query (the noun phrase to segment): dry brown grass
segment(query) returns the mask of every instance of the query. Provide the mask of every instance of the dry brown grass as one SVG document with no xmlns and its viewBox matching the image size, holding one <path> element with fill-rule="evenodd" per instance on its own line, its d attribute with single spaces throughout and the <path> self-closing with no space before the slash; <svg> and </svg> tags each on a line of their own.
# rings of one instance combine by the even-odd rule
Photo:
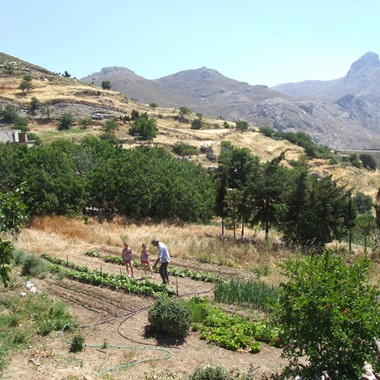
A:
<svg viewBox="0 0 380 380">
<path fill-rule="evenodd" d="M 153 237 L 157 237 L 167 245 L 171 254 L 173 265 L 178 266 L 184 265 L 203 271 L 212 270 L 247 277 L 255 277 L 260 274 L 262 280 L 272 284 L 278 284 L 284 280 L 279 264 L 289 257 L 294 257 L 300 253 L 285 249 L 274 236 L 265 242 L 262 231 L 248 230 L 244 240 L 233 239 L 232 234 L 229 230 L 224 239 L 220 239 L 220 227 L 213 225 L 199 225 L 191 224 L 182 226 L 166 223 L 139 223 L 120 217 L 110 222 L 100 222 L 92 218 L 86 223 L 82 220 L 56 216 L 34 218 L 29 227 L 22 230 L 15 244 L 16 248 L 39 255 L 47 252 L 62 258 L 73 259 L 77 263 L 86 265 L 84 253 L 91 250 L 96 250 L 106 254 L 120 255 L 123 241 L 127 239 L 134 252 L 138 255 L 144 242 L 150 246 L 152 257 L 156 257 L 156 250 L 150 243 Z M 370 283 L 376 284 L 379 280 L 380 263 L 375 261 L 369 279 Z M 348 263 L 363 254 L 363 249 L 359 246 L 353 253 L 344 255 Z M 333 248 L 339 248 L 334 242 Z"/>
</svg>

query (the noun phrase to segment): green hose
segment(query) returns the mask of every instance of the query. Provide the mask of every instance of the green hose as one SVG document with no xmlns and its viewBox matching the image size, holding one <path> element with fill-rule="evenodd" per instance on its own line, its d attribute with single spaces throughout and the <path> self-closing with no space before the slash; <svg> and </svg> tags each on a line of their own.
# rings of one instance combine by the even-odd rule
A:
<svg viewBox="0 0 380 380">
<path fill-rule="evenodd" d="M 105 373 L 119 370 L 127 368 L 135 365 L 158 360 L 167 360 L 172 357 L 172 353 L 168 350 L 164 348 L 160 347 L 148 347 L 126 346 L 122 346 L 107 344 L 107 348 L 131 349 L 143 351 L 161 351 L 165 353 L 161 356 L 156 358 L 146 359 L 138 361 L 128 362 L 128 363 L 116 366 L 97 372 L 95 376 L 101 375 Z M 61 331 L 61 337 L 66 343 L 70 344 L 71 342 L 66 339 L 64 335 L 64 330 L 71 324 L 65 324 Z M 93 348 L 101 348 L 105 345 L 93 345 L 85 344 L 86 347 Z"/>
</svg>

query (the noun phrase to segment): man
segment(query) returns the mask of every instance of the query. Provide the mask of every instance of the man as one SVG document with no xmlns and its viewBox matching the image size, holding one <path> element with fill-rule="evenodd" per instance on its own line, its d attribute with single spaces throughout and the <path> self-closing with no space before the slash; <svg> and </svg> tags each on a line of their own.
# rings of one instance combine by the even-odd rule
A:
<svg viewBox="0 0 380 380">
<path fill-rule="evenodd" d="M 170 255 L 168 250 L 165 244 L 161 242 L 156 238 L 154 238 L 151 242 L 152 245 L 158 248 L 158 256 L 156 261 L 153 266 L 153 270 L 154 269 L 160 261 L 160 265 L 159 272 L 164 284 L 169 284 L 168 269 L 168 265 L 170 261 Z"/>
</svg>

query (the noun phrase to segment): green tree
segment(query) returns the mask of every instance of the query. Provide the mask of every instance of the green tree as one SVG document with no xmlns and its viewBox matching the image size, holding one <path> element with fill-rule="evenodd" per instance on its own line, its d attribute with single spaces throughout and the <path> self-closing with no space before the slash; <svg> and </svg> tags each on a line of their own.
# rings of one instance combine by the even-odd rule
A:
<svg viewBox="0 0 380 380">
<path fill-rule="evenodd" d="M 158 107 L 157 103 L 153 102 L 149 103 L 149 105 L 153 110 L 157 108 Z"/>
<path fill-rule="evenodd" d="M 361 168 L 361 162 L 357 154 L 355 153 L 353 153 L 349 155 L 349 159 L 352 165 L 357 168 Z"/>
<path fill-rule="evenodd" d="M 147 140 L 156 137 L 158 131 L 157 126 L 156 120 L 153 118 L 149 118 L 146 113 L 136 119 L 129 130 L 129 134 L 133 136 L 140 136 L 143 140 Z"/>
<path fill-rule="evenodd" d="M 236 129 L 242 133 L 248 130 L 249 126 L 248 122 L 246 121 L 240 120 L 242 121 L 238 121 L 234 124 L 236 124 Z"/>
<path fill-rule="evenodd" d="M 9 234 L 18 235 L 20 228 L 27 222 L 27 213 L 25 205 L 23 204 L 20 196 L 22 192 L 19 188 L 15 191 L 4 193 L 0 192 L 0 281 L 6 286 L 8 285 L 10 278 L 10 267 L 13 257 L 13 253 L 14 249 L 12 243 L 5 239 Z"/>
<path fill-rule="evenodd" d="M 6 105 L 0 112 L 0 118 L 6 123 L 12 123 L 17 119 L 18 115 L 18 109 L 10 105 Z"/>
<path fill-rule="evenodd" d="M 19 86 L 20 90 L 22 90 L 22 92 L 24 96 L 32 89 L 32 85 L 30 81 L 24 80 L 23 79 Z"/>
<path fill-rule="evenodd" d="M 64 113 L 63 115 L 59 117 L 58 122 L 58 130 L 66 130 L 70 129 L 74 122 L 74 119 L 72 114 L 70 113 Z"/>
<path fill-rule="evenodd" d="M 366 214 L 367 215 L 359 215 L 356 220 L 356 226 L 364 238 L 364 250 L 366 253 L 367 249 L 367 240 L 370 235 L 375 231 L 376 227 L 376 220 L 374 216 Z"/>
<path fill-rule="evenodd" d="M 335 257 L 332 252 L 326 251 L 322 256 L 316 255 L 296 260 L 288 260 L 284 265 L 284 273 L 290 280 L 280 285 L 280 305 L 276 308 L 277 320 L 281 327 L 282 333 L 280 337 L 284 348 L 283 355 L 290 363 L 284 372 L 288 375 L 299 375 L 303 378 L 310 379 L 317 377 L 325 370 L 336 379 L 348 380 L 360 378 L 361 369 L 364 361 L 375 357 L 371 339 L 380 332 L 380 305 L 378 301 L 379 288 L 368 285 L 366 274 L 371 266 L 367 257 L 359 259 L 350 265 L 345 264 L 341 257 Z M 302 362 L 304 357 L 308 358 L 307 362 Z"/>
<path fill-rule="evenodd" d="M 280 164 L 284 157 L 284 153 L 281 153 L 279 157 L 277 157 L 262 165 L 257 177 L 251 179 L 250 192 L 253 196 L 254 211 L 254 215 L 252 219 L 252 225 L 256 225 L 260 223 L 264 227 L 265 233 L 265 240 L 267 240 L 269 236 L 269 230 L 271 225 L 278 225 L 279 221 L 278 214 L 279 216 L 278 208 L 281 204 L 284 190 L 285 181 L 284 168 L 281 168 Z"/>
<path fill-rule="evenodd" d="M 220 166 L 217 174 L 216 181 L 216 190 L 215 209 L 215 214 L 221 218 L 221 236 L 223 237 L 224 235 L 225 219 L 227 215 L 226 206 L 226 197 L 227 193 L 228 177 L 227 170 L 224 166 Z"/>
<path fill-rule="evenodd" d="M 32 97 L 31 99 L 30 108 L 32 115 L 35 115 L 38 110 L 39 110 L 41 106 L 41 102 L 35 97 Z"/>
<path fill-rule="evenodd" d="M 243 201 L 243 195 L 241 190 L 235 188 L 235 189 L 228 189 L 225 199 L 226 221 L 227 228 L 232 229 L 234 238 L 236 238 L 236 230 L 239 226 L 242 220 L 242 216 L 240 211 L 241 205 Z"/>
<path fill-rule="evenodd" d="M 373 206 L 375 210 L 376 220 L 377 229 L 380 230 L 380 187 L 377 192 L 375 202 Z"/>
<path fill-rule="evenodd" d="M 111 84 L 109 80 L 106 80 L 102 81 L 101 85 L 103 90 L 110 90 L 111 88 Z"/>
<path fill-rule="evenodd" d="M 44 115 L 46 115 L 47 119 L 50 120 L 50 117 L 53 112 L 54 112 L 54 108 L 49 106 L 47 106 L 43 108 L 42 113 Z"/>
<path fill-rule="evenodd" d="M 364 168 L 366 169 L 375 171 L 377 167 L 376 161 L 375 160 L 371 155 L 362 153 L 364 154 L 359 154 L 359 158 Z"/>
<path fill-rule="evenodd" d="M 353 232 L 356 222 L 357 213 L 356 210 L 353 199 L 351 196 L 347 203 L 346 211 L 344 216 L 343 223 L 344 227 L 347 229 L 349 244 L 349 251 L 351 254 L 352 248 L 352 244 Z"/>
<path fill-rule="evenodd" d="M 353 202 L 355 206 L 357 211 L 361 214 L 366 214 L 371 212 L 372 210 L 373 203 L 372 198 L 371 196 L 367 195 L 360 191 L 358 191 L 353 198 Z"/>
</svg>

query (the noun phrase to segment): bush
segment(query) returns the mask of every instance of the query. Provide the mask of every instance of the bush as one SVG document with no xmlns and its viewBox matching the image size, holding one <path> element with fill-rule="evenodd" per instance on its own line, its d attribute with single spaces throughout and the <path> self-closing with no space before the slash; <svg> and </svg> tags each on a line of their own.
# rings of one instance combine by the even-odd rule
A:
<svg viewBox="0 0 380 380">
<path fill-rule="evenodd" d="M 70 346 L 70 352 L 77 353 L 75 352 L 79 352 L 83 350 L 85 344 L 85 340 L 83 336 L 81 335 L 75 335 L 73 338 L 73 339 Z"/>
<path fill-rule="evenodd" d="M 312 378 L 325 370 L 334 375 L 334 378 L 345 380 L 359 378 L 364 360 L 369 362 L 374 353 L 372 342 L 372 337 L 377 336 L 380 329 L 380 305 L 378 301 L 379 290 L 375 287 L 369 286 L 365 275 L 370 267 L 370 263 L 367 257 L 359 259 L 351 265 L 345 264 L 341 258 L 334 256 L 332 252 L 327 251 L 321 256 L 308 257 L 302 260 L 288 261 L 284 264 L 285 274 L 291 279 L 281 285 L 280 306 L 278 310 L 278 320 L 281 324 L 283 333 L 281 339 L 285 346 L 283 351 L 285 358 L 290 359 L 289 370 L 306 378 Z M 308 356 L 308 365 L 304 367 L 300 361 Z"/>
<path fill-rule="evenodd" d="M 58 130 L 66 130 L 70 129 L 74 122 L 74 118 L 73 118 L 72 114 L 68 113 L 64 113 L 58 120 Z"/>
<path fill-rule="evenodd" d="M 21 273 L 24 276 L 31 276 L 39 278 L 45 278 L 49 270 L 49 264 L 44 260 L 37 256 L 31 254 L 27 254 L 18 259 L 18 263 L 19 261 L 22 266 Z"/>
<path fill-rule="evenodd" d="M 203 367 L 199 367 L 189 376 L 189 380 L 229 380 L 230 378 L 225 368 L 221 366 L 217 365 L 215 366 L 211 365 L 207 365 Z"/>
<path fill-rule="evenodd" d="M 173 299 L 166 297 L 160 297 L 155 303 L 148 313 L 148 320 L 155 329 L 159 332 L 171 337 L 184 337 L 188 334 L 191 324 L 191 311 L 188 305 L 183 300 L 177 299 Z"/>
</svg>

